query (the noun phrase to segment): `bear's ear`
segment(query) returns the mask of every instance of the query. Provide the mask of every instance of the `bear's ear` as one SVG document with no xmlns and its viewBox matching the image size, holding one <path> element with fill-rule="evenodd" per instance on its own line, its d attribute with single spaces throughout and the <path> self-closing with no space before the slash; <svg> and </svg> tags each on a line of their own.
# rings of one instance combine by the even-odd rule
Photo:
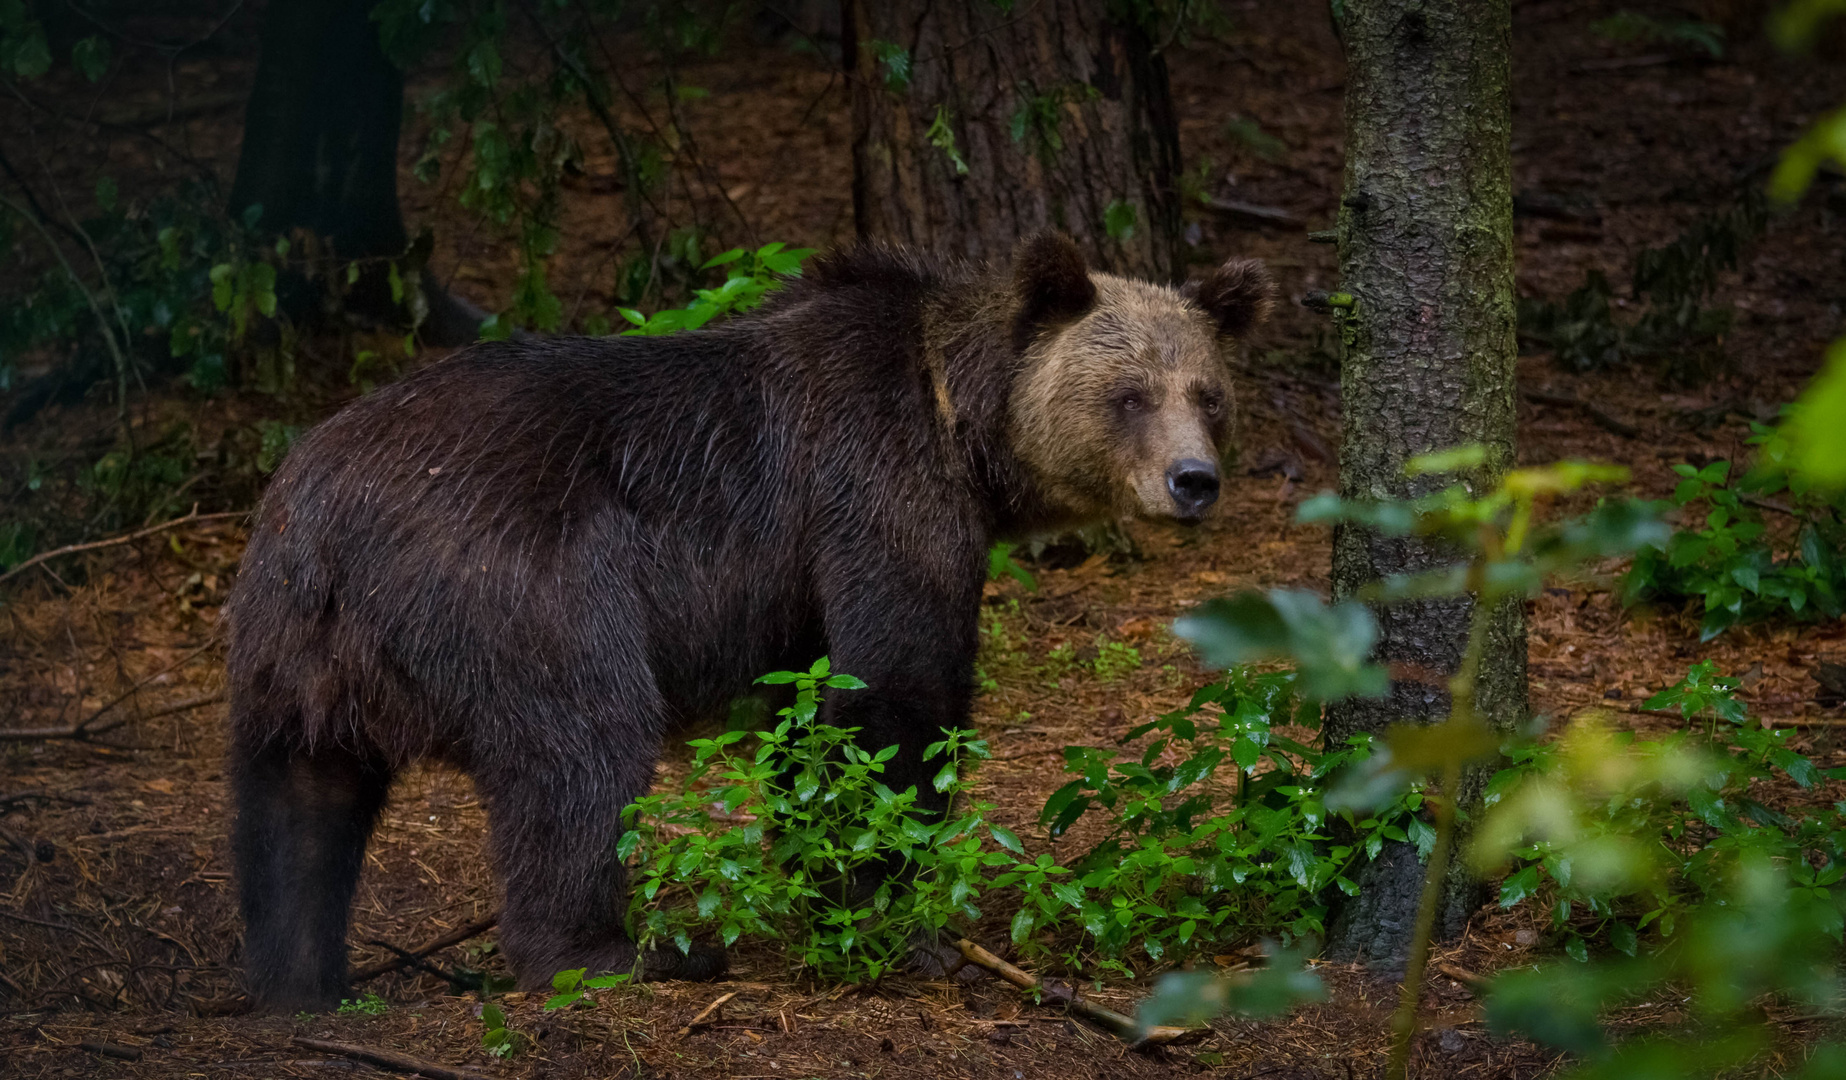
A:
<svg viewBox="0 0 1846 1080">
<path fill-rule="evenodd" d="M 1017 326 L 1018 336 L 1024 338 L 1046 324 L 1068 321 L 1084 314 L 1094 305 L 1097 294 L 1081 252 L 1072 240 L 1060 233 L 1042 232 L 1021 241 L 1015 249 L 1013 257 L 1014 287 L 1020 302 Z"/>
<path fill-rule="evenodd" d="M 1187 283 L 1183 290 L 1184 294 L 1204 309 L 1217 325 L 1221 336 L 1240 337 L 1262 322 L 1268 315 L 1272 304 L 1273 284 L 1265 266 L 1260 261 L 1247 259 L 1230 259 L 1201 281 Z"/>
</svg>

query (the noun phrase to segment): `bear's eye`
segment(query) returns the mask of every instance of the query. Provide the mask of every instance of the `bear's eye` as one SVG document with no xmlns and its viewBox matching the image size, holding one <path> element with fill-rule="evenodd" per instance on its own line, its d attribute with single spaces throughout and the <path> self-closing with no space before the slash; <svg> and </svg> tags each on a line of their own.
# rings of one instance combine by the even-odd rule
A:
<svg viewBox="0 0 1846 1080">
<path fill-rule="evenodd" d="M 1144 399 L 1140 393 L 1133 391 L 1124 391 L 1117 396 L 1116 401 L 1119 408 L 1127 412 L 1135 412 L 1141 410 L 1145 405 Z"/>
<path fill-rule="evenodd" d="M 1221 396 L 1214 393 L 1209 393 L 1202 396 L 1201 403 L 1207 413 L 1214 416 L 1221 412 L 1223 407 L 1223 400 Z"/>
</svg>

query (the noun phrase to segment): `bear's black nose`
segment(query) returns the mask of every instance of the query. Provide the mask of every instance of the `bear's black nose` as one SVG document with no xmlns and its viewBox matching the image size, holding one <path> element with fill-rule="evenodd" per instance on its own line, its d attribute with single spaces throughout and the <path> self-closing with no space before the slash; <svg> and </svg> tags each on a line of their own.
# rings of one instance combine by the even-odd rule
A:
<svg viewBox="0 0 1846 1080">
<path fill-rule="evenodd" d="M 1218 497 L 1220 486 L 1218 470 L 1214 464 L 1202 460 L 1189 458 L 1179 460 L 1169 467 L 1166 475 L 1168 488 L 1175 503 L 1179 517 L 1195 519 L 1202 516 Z"/>
</svg>

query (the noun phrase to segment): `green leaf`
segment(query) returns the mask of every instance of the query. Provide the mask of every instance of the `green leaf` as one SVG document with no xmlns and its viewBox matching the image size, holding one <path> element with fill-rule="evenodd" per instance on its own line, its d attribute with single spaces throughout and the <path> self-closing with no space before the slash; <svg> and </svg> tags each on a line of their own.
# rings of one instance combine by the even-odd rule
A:
<svg viewBox="0 0 1846 1080">
<path fill-rule="evenodd" d="M 1499 905 L 1504 908 L 1510 908 L 1535 894 L 1539 885 L 1539 866 L 1529 865 L 1506 879 L 1502 884 L 1499 897 Z"/>
<path fill-rule="evenodd" d="M 1209 665 L 1224 667 L 1283 657 L 1297 662 L 1300 682 L 1308 694 L 1323 701 L 1353 696 L 1378 697 L 1387 691 L 1390 679 L 1384 668 L 1366 661 L 1378 634 L 1374 619 L 1364 605 L 1349 600 L 1330 607 L 1309 591 L 1276 589 L 1264 594 L 1246 591 L 1230 598 L 1209 601 L 1174 623 L 1174 633 L 1191 641 Z"/>
<path fill-rule="evenodd" d="M 1840 338 L 1829 348 L 1824 369 L 1798 399 L 1783 427 L 1793 451 L 1793 467 L 1804 478 L 1813 483 L 1831 486 L 1846 486 L 1846 338 Z M 1842 136 L 1846 138 L 1846 124 L 1842 124 Z"/>
<path fill-rule="evenodd" d="M 107 71 L 110 62 L 111 52 L 109 42 L 99 35 L 93 35 L 77 42 L 72 51 L 72 63 L 90 83 L 98 82 Z"/>
<path fill-rule="evenodd" d="M 1131 203 L 1121 199 L 1115 199 L 1104 210 L 1104 224 L 1107 235 L 1118 242 L 1125 242 L 1134 236 L 1138 220 L 1137 211 Z"/>
<path fill-rule="evenodd" d="M 990 832 L 994 839 L 1005 849 L 1021 856 L 1025 854 L 1023 846 L 1017 835 L 1010 830 L 999 826 L 990 826 Z"/>
</svg>

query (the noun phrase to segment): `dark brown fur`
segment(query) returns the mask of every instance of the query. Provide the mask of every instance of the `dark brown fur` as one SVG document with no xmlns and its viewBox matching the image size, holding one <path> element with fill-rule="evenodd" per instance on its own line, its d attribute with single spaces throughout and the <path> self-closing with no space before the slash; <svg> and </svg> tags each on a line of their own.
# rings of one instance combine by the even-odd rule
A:
<svg viewBox="0 0 1846 1080">
<path fill-rule="evenodd" d="M 1065 517 L 1009 446 L 1008 400 L 1029 350 L 1015 343 L 1025 296 L 1045 320 L 1080 315 L 1096 291 L 1053 250 L 1048 274 L 1009 274 L 865 247 L 822 261 L 758 313 L 702 331 L 661 338 L 568 339 L 480 345 L 361 400 L 311 432 L 289 456 L 263 500 L 231 605 L 232 777 L 248 983 L 258 1003 L 280 1009 L 324 1007 L 344 992 L 344 932 L 364 847 L 394 771 L 422 758 L 444 759 L 471 774 L 489 810 L 491 854 L 504 892 L 500 941 L 523 986 L 543 985 L 557 969 L 630 970 L 638 959 L 622 928 L 623 870 L 615 854 L 621 809 L 650 785 L 661 740 L 683 722 L 713 713 L 761 672 L 807 663 L 823 652 L 869 687 L 828 701 L 834 723 L 862 728 L 870 746 L 901 745 L 886 778 L 932 797 L 919 752 L 943 727 L 966 724 L 987 546 Z M 721 953 L 640 957 L 647 975 L 697 977 L 721 970 Z"/>
</svg>

